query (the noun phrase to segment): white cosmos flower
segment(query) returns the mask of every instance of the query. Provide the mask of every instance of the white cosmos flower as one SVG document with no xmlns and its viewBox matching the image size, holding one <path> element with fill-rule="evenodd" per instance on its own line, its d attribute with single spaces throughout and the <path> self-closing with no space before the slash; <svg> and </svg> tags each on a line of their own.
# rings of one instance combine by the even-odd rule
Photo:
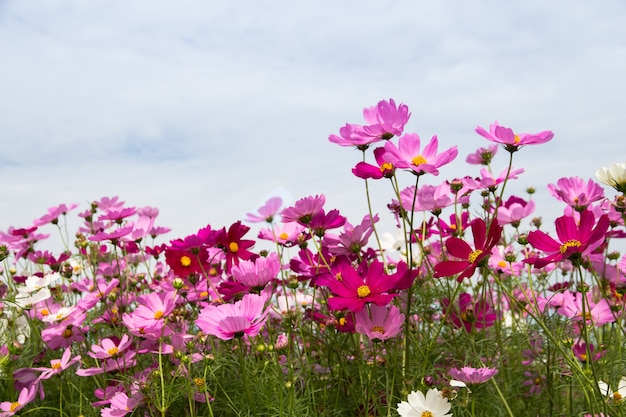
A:
<svg viewBox="0 0 626 417">
<path fill-rule="evenodd" d="M 424 416 L 435 417 L 451 417 L 452 413 L 447 414 L 451 407 L 451 405 L 448 401 L 448 399 L 441 396 L 436 388 L 432 388 L 425 395 L 419 391 L 414 391 L 409 394 L 406 401 L 398 402 L 397 410 L 401 417 L 420 417 Z"/>
<path fill-rule="evenodd" d="M 54 285 L 61 281 L 61 275 L 57 272 L 47 274 L 42 277 L 36 276 L 37 275 L 30 276 L 25 280 L 24 285 L 17 288 L 18 292 L 21 294 L 30 294 L 38 291 L 45 288 L 47 289 L 52 285 Z"/>
<path fill-rule="evenodd" d="M 612 399 L 616 402 L 620 402 L 626 398 L 626 378 L 624 375 L 618 383 L 618 387 L 616 391 L 612 391 L 608 384 L 603 381 L 598 381 L 598 386 L 602 394 Z"/>
<path fill-rule="evenodd" d="M 11 343 L 12 341 L 16 341 L 21 344 L 24 344 L 26 340 L 30 335 L 30 327 L 27 318 L 22 315 L 15 315 L 15 313 L 12 309 L 8 309 L 8 314 L 0 316 L 0 345 L 5 345 Z"/>
<path fill-rule="evenodd" d="M 610 186 L 623 193 L 626 193 L 626 162 L 621 163 L 613 163 L 608 167 L 604 167 L 596 171 L 596 176 L 600 182 Z"/>
</svg>

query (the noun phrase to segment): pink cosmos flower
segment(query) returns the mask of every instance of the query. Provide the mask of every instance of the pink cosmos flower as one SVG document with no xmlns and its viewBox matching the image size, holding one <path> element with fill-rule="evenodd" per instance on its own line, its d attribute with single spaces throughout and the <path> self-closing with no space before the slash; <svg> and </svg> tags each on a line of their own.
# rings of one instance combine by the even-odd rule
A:
<svg viewBox="0 0 626 417">
<path fill-rule="evenodd" d="M 498 369 L 494 368 L 490 368 L 486 367 L 476 368 L 465 366 L 459 369 L 457 368 L 451 368 L 448 372 L 452 378 L 465 384 L 478 384 L 486 382 L 498 373 Z"/>
<path fill-rule="evenodd" d="M 175 307 L 176 294 L 171 292 L 155 293 L 143 294 L 135 298 L 139 306 L 131 313 L 135 320 L 135 325 L 144 328 L 146 332 L 156 333 L 161 331 L 165 323 L 165 319 L 171 314 Z"/>
<path fill-rule="evenodd" d="M 397 106 L 394 100 L 390 99 L 389 101 L 383 100 L 376 104 L 378 105 L 363 109 L 363 114 L 366 125 L 347 124 L 341 128 L 339 136 L 333 134 L 329 136 L 329 141 L 342 146 L 355 146 L 361 149 L 365 149 L 371 144 L 383 140 L 387 140 L 393 137 L 401 134 L 410 116 L 407 105 L 401 104 Z"/>
<path fill-rule="evenodd" d="M 54 359 L 50 361 L 51 367 L 49 368 L 40 367 L 38 368 L 32 368 L 32 370 L 42 372 L 38 379 L 39 380 L 45 380 L 51 378 L 52 376 L 60 374 L 63 371 L 79 361 L 81 358 L 80 354 L 72 358 L 71 357 L 71 350 L 68 346 L 62 355 L 61 359 Z"/>
<path fill-rule="evenodd" d="M 79 204 L 73 203 L 68 205 L 64 204 L 49 208 L 46 212 L 48 213 L 32 222 L 34 226 L 41 226 L 49 223 L 54 224 L 58 224 L 58 218 L 63 215 L 67 215 L 65 214 L 79 206 L 77 205 Z"/>
<path fill-rule="evenodd" d="M 541 144 L 547 142 L 553 138 L 554 134 L 550 131 L 543 131 L 536 134 L 531 134 L 525 133 L 515 134 L 512 129 L 499 125 L 497 121 L 490 125 L 489 133 L 483 128 L 479 126 L 475 129 L 478 134 L 491 141 L 502 145 L 508 152 L 515 152 L 522 146 L 534 144 Z"/>
<path fill-rule="evenodd" d="M 446 297 L 442 301 L 443 311 L 447 314 L 447 318 L 458 328 L 464 328 L 469 334 L 474 329 L 485 328 L 493 325 L 497 317 L 495 312 L 492 307 L 488 304 L 486 300 L 482 299 L 474 303 L 470 294 L 466 293 L 460 293 L 458 301 L 458 306 L 451 306 L 450 302 Z"/>
<path fill-rule="evenodd" d="M 434 277 L 438 278 L 452 276 L 458 273 L 457 281 L 461 282 L 465 278 L 471 277 L 482 260 L 489 255 L 492 249 L 498 242 L 502 234 L 503 229 L 496 220 L 491 222 L 488 235 L 485 221 L 479 218 L 472 221 L 471 226 L 474 241 L 475 249 L 462 239 L 454 236 L 448 238 L 445 243 L 446 248 L 449 254 L 461 260 L 444 260 L 435 265 L 434 270 Z"/>
<path fill-rule="evenodd" d="M 349 310 L 353 312 L 361 311 L 367 303 L 373 303 L 380 306 L 386 306 L 397 294 L 389 293 L 396 285 L 402 276 L 384 274 L 383 264 L 377 260 L 372 261 L 368 266 L 363 262 L 357 270 L 347 261 L 337 261 L 335 275 L 329 274 L 319 277 L 316 284 L 328 287 L 334 296 L 328 298 L 328 307 L 332 310 Z"/>
<path fill-rule="evenodd" d="M 567 259 L 577 261 L 583 256 L 594 249 L 602 243 L 609 226 L 608 215 L 602 215 L 595 225 L 595 215 L 590 210 L 586 210 L 580 213 L 580 223 L 578 226 L 572 216 L 562 216 L 556 219 L 555 224 L 558 237 L 560 241 L 557 241 L 545 233 L 539 230 L 531 231 L 528 236 L 528 242 L 535 248 L 547 253 L 548 255 L 542 258 L 532 257 L 526 259 L 525 262 L 533 264 L 537 268 L 541 268 L 550 263 L 557 262 Z"/>
<path fill-rule="evenodd" d="M 607 323 L 615 322 L 615 317 L 606 298 L 601 298 L 596 304 L 591 298 L 590 293 L 586 293 L 583 310 L 583 298 L 580 293 L 574 293 L 567 291 L 562 294 L 561 302 L 561 306 L 557 309 L 557 313 L 570 318 L 574 321 L 579 322 L 583 321 L 587 324 L 599 327 Z"/>
<path fill-rule="evenodd" d="M 277 252 L 272 252 L 266 257 L 259 257 L 254 261 L 240 261 L 238 265 L 233 266 L 231 270 L 234 279 L 246 286 L 259 290 L 261 289 L 277 276 L 281 269 L 281 263 Z"/>
<path fill-rule="evenodd" d="M 419 205 L 423 210 L 427 210 L 435 213 L 440 212 L 444 208 L 455 204 L 455 202 L 460 203 L 450 192 L 450 187 L 446 182 L 438 186 L 424 185 L 419 188 L 417 199 Z"/>
<path fill-rule="evenodd" d="M 265 324 L 269 314 L 269 309 L 265 309 L 265 305 L 267 297 L 255 294 L 245 294 L 241 300 L 233 304 L 209 305 L 204 308 L 200 313 L 195 323 L 204 333 L 213 335 L 223 340 L 242 337 L 244 334 L 253 337 L 259 333 Z"/>
<path fill-rule="evenodd" d="M 288 247 L 294 246 L 300 243 L 303 233 L 306 229 L 298 223 L 291 222 L 287 223 L 281 223 L 276 225 L 271 229 L 266 228 L 259 231 L 258 239 L 268 240 L 279 244 Z"/>
<path fill-rule="evenodd" d="M 265 204 L 258 209 L 258 214 L 254 213 L 247 213 L 246 217 L 246 221 L 253 222 L 263 222 L 272 223 L 274 219 L 279 212 L 283 202 L 280 197 L 272 197 L 265 202 Z"/>
<path fill-rule="evenodd" d="M 601 186 L 590 179 L 585 185 L 584 180 L 578 177 L 563 177 L 558 180 L 556 185 L 552 184 L 548 184 L 548 189 L 553 196 L 559 200 L 569 205 L 577 211 L 582 211 L 588 207 L 591 203 L 604 199 L 604 190 Z"/>
<path fill-rule="evenodd" d="M 480 148 L 475 152 L 467 156 L 466 161 L 467 163 L 475 165 L 489 165 L 492 159 L 495 155 L 497 153 L 498 147 L 497 145 L 491 145 L 487 148 Z"/>
<path fill-rule="evenodd" d="M 139 391 L 136 392 L 129 397 L 125 392 L 119 391 L 113 395 L 110 402 L 110 406 L 101 409 L 101 417 L 122 417 L 132 412 L 136 408 L 143 403 L 144 399 L 143 394 Z"/>
<path fill-rule="evenodd" d="M 497 218 L 500 225 L 510 224 L 514 227 L 518 227 L 520 224 L 522 219 L 531 215 L 535 209 L 535 204 L 533 200 L 527 202 L 519 197 L 511 196 L 505 203 L 498 208 Z"/>
<path fill-rule="evenodd" d="M 390 163 L 397 168 L 405 169 L 409 169 L 418 176 L 427 173 L 434 175 L 439 175 L 438 168 L 449 163 L 457 157 L 458 149 L 454 146 L 438 154 L 438 141 L 437 136 L 433 136 L 429 143 L 421 150 L 420 138 L 416 133 L 402 135 L 398 141 L 398 147 L 392 142 L 385 142 L 385 148 L 384 161 Z"/>
<path fill-rule="evenodd" d="M 0 403 L 0 409 L 4 412 L 0 413 L 0 417 L 7 417 L 15 415 L 17 411 L 21 410 L 24 406 L 33 401 L 37 392 L 37 385 L 33 384 L 32 386 L 28 387 L 24 387 L 20 392 L 17 400 L 13 402 L 9 401 L 5 401 Z"/>
<path fill-rule="evenodd" d="M 310 196 L 297 200 L 294 206 L 285 208 L 281 213 L 283 223 L 284 222 L 296 222 L 303 226 L 308 226 L 313 216 L 317 213 L 323 210 L 323 206 L 325 203 L 325 196 L 323 195 Z"/>
<path fill-rule="evenodd" d="M 127 334 L 124 334 L 121 339 L 114 337 L 102 339 L 99 344 L 92 344 L 91 348 L 91 352 L 88 352 L 88 355 L 97 359 L 106 359 L 118 357 L 121 354 L 132 345 L 133 341 Z"/>
<path fill-rule="evenodd" d="M 393 164 L 384 160 L 385 148 L 379 147 L 374 150 L 375 159 L 378 165 L 376 166 L 363 162 L 359 162 L 352 170 L 353 174 L 358 177 L 364 179 L 371 179 L 392 178 L 395 172 L 395 168 Z"/>
<path fill-rule="evenodd" d="M 396 306 L 392 305 L 388 307 L 384 306 L 370 305 L 369 309 L 363 309 L 355 314 L 355 328 L 358 333 L 366 335 L 371 340 L 379 340 L 383 341 L 394 337 L 400 333 L 405 317 Z"/>
<path fill-rule="evenodd" d="M 360 254 L 362 249 L 366 246 L 369 239 L 374 230 L 374 224 L 380 220 L 376 214 L 372 219 L 369 215 L 365 215 L 360 225 L 353 226 L 347 222 L 344 226 L 344 231 L 338 237 L 330 236 L 325 237 L 324 242 L 327 246 L 330 253 L 334 255 L 344 255 L 354 257 Z"/>
</svg>

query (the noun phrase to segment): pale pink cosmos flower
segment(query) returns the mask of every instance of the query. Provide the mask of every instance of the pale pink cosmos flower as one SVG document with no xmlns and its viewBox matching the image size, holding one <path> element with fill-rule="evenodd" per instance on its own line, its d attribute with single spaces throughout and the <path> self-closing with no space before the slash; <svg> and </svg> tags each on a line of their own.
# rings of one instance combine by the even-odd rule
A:
<svg viewBox="0 0 626 417">
<path fill-rule="evenodd" d="M 543 131 L 536 134 L 531 134 L 525 133 L 515 134 L 512 129 L 499 125 L 496 120 L 490 127 L 489 133 L 479 125 L 476 129 L 476 133 L 491 141 L 502 145 L 508 152 L 515 152 L 522 146 L 534 144 L 541 144 L 547 142 L 553 138 L 554 134 L 550 131 Z"/>
<path fill-rule="evenodd" d="M 322 211 L 325 203 L 325 197 L 322 193 L 321 195 L 311 196 L 305 197 L 297 200 L 293 207 L 286 207 L 281 213 L 283 223 L 284 222 L 296 222 L 304 226 L 308 226 L 314 215 Z"/>
<path fill-rule="evenodd" d="M 106 359 L 118 357 L 127 349 L 132 345 L 133 341 L 127 334 L 124 334 L 121 339 L 115 337 L 102 339 L 99 344 L 92 344 L 91 352 L 87 352 L 90 357 L 98 359 Z"/>
<path fill-rule="evenodd" d="M 531 215 L 535 209 L 535 204 L 533 200 L 528 201 L 528 202 L 518 197 L 512 196 L 503 204 L 499 207 L 497 215 L 498 223 L 502 225 L 510 224 L 514 227 L 519 227 L 521 220 Z"/>
<path fill-rule="evenodd" d="M 36 395 L 37 391 L 37 384 L 34 384 L 29 387 L 22 388 L 16 401 L 5 401 L 0 403 L 0 408 L 3 412 L 0 415 L 2 417 L 7 417 L 15 415 L 17 411 L 21 410 L 25 405 L 33 401 Z"/>
<path fill-rule="evenodd" d="M 388 306 L 379 306 L 372 304 L 367 308 L 355 313 L 355 329 L 358 333 L 366 335 L 370 339 L 383 341 L 395 337 L 400 333 L 405 317 L 396 306 L 392 305 Z"/>
<path fill-rule="evenodd" d="M 438 168 L 453 161 L 456 157 L 458 153 L 458 148 L 454 146 L 438 154 L 438 141 L 437 136 L 433 136 L 427 145 L 421 151 L 421 141 L 419 135 L 414 133 L 402 135 L 398 140 L 398 147 L 391 141 L 385 143 L 385 148 L 386 152 L 383 156 L 384 160 L 390 163 L 397 168 L 404 169 L 409 169 L 413 172 L 418 175 L 429 173 L 435 176 L 439 174 Z"/>
<path fill-rule="evenodd" d="M 48 213 L 32 222 L 34 226 L 40 226 L 51 223 L 56 225 L 58 222 L 58 218 L 63 215 L 67 215 L 65 214 L 79 206 L 76 202 L 68 205 L 64 204 L 49 208 L 46 212 Z"/>
<path fill-rule="evenodd" d="M 478 384 L 486 382 L 498 373 L 498 369 L 486 367 L 476 368 L 465 366 L 461 368 L 451 368 L 448 372 L 453 379 L 461 382 L 464 384 Z M 457 384 L 452 386 L 461 386 Z"/>
<path fill-rule="evenodd" d="M 489 165 L 492 159 L 495 155 L 497 153 L 498 147 L 497 145 L 491 145 L 487 148 L 480 148 L 475 152 L 467 156 L 466 161 L 467 163 L 475 165 Z"/>
<path fill-rule="evenodd" d="M 256 336 L 264 326 L 269 314 L 269 309 L 265 309 L 265 304 L 268 297 L 255 294 L 245 294 L 241 300 L 233 304 L 209 305 L 204 308 L 200 313 L 195 323 L 204 333 L 213 335 L 223 340 L 228 340 L 234 337 L 241 338 L 244 334 L 250 337 Z"/>
<path fill-rule="evenodd" d="M 240 261 L 238 265 L 234 265 L 231 270 L 234 279 L 239 282 L 249 287 L 257 289 L 261 289 L 277 276 L 281 269 L 281 263 L 277 252 L 272 252 L 266 257 L 259 257 L 254 261 L 244 260 Z"/>
<path fill-rule="evenodd" d="M 136 392 L 129 397 L 125 392 L 121 391 L 113 395 L 110 402 L 110 406 L 102 409 L 101 414 L 102 417 L 122 417 L 134 411 L 134 409 L 143 403 L 144 399 L 143 394 L 139 391 Z"/>
<path fill-rule="evenodd" d="M 548 184 L 547 188 L 554 197 L 570 206 L 576 210 L 581 211 L 587 208 L 590 204 L 604 199 L 604 190 L 601 186 L 590 179 L 585 184 L 584 180 L 578 177 L 563 177 L 558 180 L 556 184 Z"/>
<path fill-rule="evenodd" d="M 455 203 L 460 203 L 451 193 L 450 187 L 446 182 L 438 186 L 426 185 L 420 186 L 417 197 L 418 203 L 421 209 L 433 212 L 440 212 L 444 208 L 455 204 Z M 464 197 L 463 200 L 467 200 Z"/>
<path fill-rule="evenodd" d="M 397 105 L 393 99 L 388 100 L 390 101 L 382 100 L 377 105 L 362 110 L 366 125 L 347 124 L 340 129 L 340 135 L 329 135 L 329 141 L 342 146 L 355 146 L 361 149 L 365 149 L 371 144 L 383 140 L 387 140 L 395 136 L 399 136 L 402 132 L 410 116 L 407 106 L 403 104 Z"/>
<path fill-rule="evenodd" d="M 343 232 L 337 237 L 330 235 L 325 235 L 324 242 L 328 248 L 329 252 L 335 255 L 343 255 L 352 256 L 359 255 L 362 249 L 366 246 L 369 239 L 374 230 L 374 224 L 380 220 L 377 214 L 373 218 L 367 214 L 359 225 L 354 226 L 347 222 L 345 223 Z"/>
<path fill-rule="evenodd" d="M 258 214 L 254 213 L 247 213 L 246 217 L 246 221 L 253 222 L 263 222 L 272 223 L 274 219 L 279 212 L 283 202 L 280 197 L 273 197 L 265 202 L 265 204 L 258 209 Z"/>
<path fill-rule="evenodd" d="M 135 319 L 135 325 L 144 328 L 144 331 L 152 333 L 159 332 L 163 327 L 165 323 L 165 319 L 171 314 L 175 307 L 176 294 L 172 292 L 163 292 L 161 293 L 153 293 L 141 295 L 135 298 L 139 305 L 131 314 Z"/>
<path fill-rule="evenodd" d="M 270 229 L 269 228 L 261 229 L 259 232 L 258 238 L 275 242 L 285 246 L 293 246 L 299 243 L 299 240 L 303 233 L 306 229 L 298 223 L 291 222 L 287 223 L 281 223 L 276 225 Z"/>
<path fill-rule="evenodd" d="M 47 368 L 42 367 L 40 368 L 32 368 L 32 370 L 42 372 L 38 379 L 39 380 L 45 380 L 51 378 L 52 376 L 60 374 L 63 371 L 79 361 L 81 358 L 80 354 L 72 358 L 71 357 L 71 351 L 70 347 L 67 347 L 62 355 L 61 359 L 54 359 L 50 361 L 51 367 Z"/>
<path fill-rule="evenodd" d="M 583 298 L 580 293 L 574 293 L 567 291 L 562 293 L 560 300 L 561 305 L 556 312 L 575 321 L 580 322 L 584 322 L 589 325 L 597 326 L 598 327 L 615 321 L 615 317 L 608 302 L 605 298 L 601 298 L 597 303 L 592 300 L 590 294 L 586 293 L 583 309 Z"/>
</svg>

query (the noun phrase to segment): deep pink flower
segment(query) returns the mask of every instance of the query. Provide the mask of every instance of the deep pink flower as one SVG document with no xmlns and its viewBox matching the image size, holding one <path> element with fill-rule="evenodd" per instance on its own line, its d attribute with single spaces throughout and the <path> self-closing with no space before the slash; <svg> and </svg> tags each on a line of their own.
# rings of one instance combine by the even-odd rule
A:
<svg viewBox="0 0 626 417">
<path fill-rule="evenodd" d="M 308 225 L 310 230 L 318 237 L 323 237 L 328 229 L 333 229 L 338 228 L 344 225 L 346 221 L 346 218 L 340 214 L 340 211 L 336 209 L 331 210 L 327 213 L 322 209 L 313 215 Z"/>
<path fill-rule="evenodd" d="M 371 340 L 386 340 L 394 337 L 400 333 L 405 317 L 395 305 L 385 306 L 370 305 L 368 309 L 363 309 L 355 314 L 355 328 L 358 333 L 366 335 Z"/>
<path fill-rule="evenodd" d="M 451 306 L 450 302 L 446 297 L 442 301 L 443 311 L 448 319 L 458 328 L 463 328 L 469 333 L 474 329 L 485 328 L 493 325 L 497 317 L 495 312 L 485 299 L 481 299 L 474 303 L 470 294 L 464 293 L 460 293 L 458 301 L 458 306 Z"/>
<path fill-rule="evenodd" d="M 465 366 L 459 369 L 457 368 L 451 368 L 448 372 L 451 377 L 466 384 L 478 384 L 486 382 L 498 373 L 498 369 L 494 368 L 490 368 L 486 367 L 476 368 Z"/>
<path fill-rule="evenodd" d="M 567 259 L 574 260 L 579 260 L 581 256 L 589 252 L 602 243 L 609 226 L 608 215 L 602 215 L 595 226 L 595 216 L 591 211 L 587 210 L 580 213 L 580 223 L 578 226 L 572 216 L 561 216 L 555 220 L 556 230 L 559 241 L 557 241 L 545 233 L 539 230 L 531 231 L 528 236 L 528 242 L 536 249 L 546 252 L 548 255 L 542 258 L 532 257 L 526 259 L 525 262 L 533 264 L 537 268 L 542 268 L 550 263 L 557 262 Z"/>
<path fill-rule="evenodd" d="M 245 294 L 241 300 L 233 304 L 209 305 L 204 308 L 200 313 L 195 323 L 204 333 L 213 335 L 223 340 L 228 340 L 234 337 L 242 337 L 244 334 L 253 337 L 259 333 L 265 324 L 269 314 L 269 309 L 265 309 L 265 305 L 267 297 L 255 294 Z"/>
<path fill-rule="evenodd" d="M 569 205 L 577 211 L 582 211 L 588 207 L 591 203 L 604 199 L 604 190 L 601 186 L 590 179 L 585 185 L 584 180 L 578 177 L 563 177 L 558 180 L 556 185 L 552 184 L 548 184 L 548 189 L 553 196 L 559 200 Z"/>
<path fill-rule="evenodd" d="M 454 146 L 438 154 L 438 141 L 437 136 L 433 136 L 429 143 L 421 150 L 420 138 L 416 133 L 402 135 L 398 141 L 398 147 L 391 141 L 385 143 L 385 148 L 384 161 L 390 163 L 397 168 L 405 169 L 409 169 L 417 175 L 428 173 L 435 175 L 439 174 L 438 168 L 449 163 L 457 157 L 458 149 Z"/>
<path fill-rule="evenodd" d="M 232 266 L 238 264 L 240 259 L 243 260 L 249 260 L 256 256 L 254 253 L 248 250 L 254 245 L 255 240 L 243 239 L 244 236 L 251 228 L 242 224 L 241 221 L 237 221 L 230 226 L 228 230 L 222 229 L 218 235 L 216 246 L 223 250 L 226 256 L 226 270 L 229 271 Z"/>
<path fill-rule="evenodd" d="M 246 217 L 246 221 L 253 222 L 263 222 L 272 223 L 274 219 L 279 212 L 283 202 L 280 197 L 272 197 L 265 202 L 265 204 L 258 209 L 258 213 L 247 213 Z"/>
<path fill-rule="evenodd" d="M 465 278 L 471 277 L 474 273 L 476 268 L 481 261 L 490 254 L 491 250 L 498 242 L 501 236 L 503 228 L 498 224 L 497 219 L 491 222 L 488 236 L 485 221 L 479 218 L 472 221 L 471 226 L 474 242 L 475 249 L 462 239 L 453 236 L 448 238 L 445 243 L 446 248 L 449 254 L 462 260 L 450 260 L 442 261 L 435 265 L 434 270 L 434 274 L 435 278 L 452 276 L 458 273 L 457 281 L 461 282 Z"/>
<path fill-rule="evenodd" d="M 395 172 L 395 168 L 393 164 L 384 160 L 385 148 L 379 147 L 374 150 L 375 159 L 378 165 L 377 166 L 369 164 L 365 162 L 359 162 L 352 170 L 353 174 L 358 177 L 364 179 L 371 179 L 392 178 Z"/>
<path fill-rule="evenodd" d="M 475 129 L 478 134 L 491 141 L 502 145 L 508 152 L 515 152 L 522 146 L 534 144 L 541 144 L 547 142 L 553 138 L 553 132 L 549 131 L 543 131 L 536 134 L 531 134 L 525 133 L 515 134 L 512 129 L 499 125 L 497 121 L 490 125 L 489 133 L 483 128 L 479 126 Z"/>
<path fill-rule="evenodd" d="M 397 295 L 388 292 L 394 288 L 401 277 L 384 273 L 383 264 L 377 260 L 372 261 L 368 266 L 363 262 L 357 270 L 347 261 L 337 261 L 335 273 L 322 276 L 316 281 L 318 285 L 328 287 L 334 296 L 328 297 L 328 305 L 331 310 L 349 310 L 353 312 L 357 312 L 363 309 L 366 303 L 373 303 L 380 306 L 385 306 Z"/>
<path fill-rule="evenodd" d="M 182 278 L 186 278 L 193 274 L 201 274 L 209 269 L 208 260 L 208 254 L 206 250 L 193 251 L 188 249 L 175 249 L 170 247 L 166 247 L 165 252 L 165 259 L 167 264 L 176 276 Z"/>
</svg>

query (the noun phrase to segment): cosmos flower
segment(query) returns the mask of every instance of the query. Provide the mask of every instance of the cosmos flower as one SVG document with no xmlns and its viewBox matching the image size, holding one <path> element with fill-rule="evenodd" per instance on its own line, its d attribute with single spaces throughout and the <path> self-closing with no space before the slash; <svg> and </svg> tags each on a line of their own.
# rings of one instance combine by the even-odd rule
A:
<svg viewBox="0 0 626 417">
<path fill-rule="evenodd" d="M 478 384 L 486 382 L 498 373 L 498 369 L 486 367 L 476 368 L 465 366 L 459 369 L 457 368 L 451 368 L 448 372 L 451 377 L 455 380 L 464 384 Z M 458 383 L 452 386 L 460 386 Z"/>
<path fill-rule="evenodd" d="M 596 176 L 600 182 L 601 182 L 612 187 L 618 191 L 626 194 L 626 162 L 622 163 L 613 163 L 608 167 L 604 167 L 596 171 Z"/>
<path fill-rule="evenodd" d="M 267 297 L 255 294 L 245 294 L 241 300 L 233 304 L 209 305 L 204 308 L 200 313 L 195 323 L 204 333 L 213 335 L 223 340 L 227 340 L 241 337 L 245 335 L 252 337 L 257 335 L 264 326 L 269 314 L 269 309 L 265 309 L 265 304 Z"/>
<path fill-rule="evenodd" d="M 446 397 L 444 399 L 436 388 L 430 388 L 425 396 L 421 391 L 413 391 L 407 396 L 407 401 L 403 401 L 397 404 L 397 411 L 401 417 L 452 417 L 452 413 L 447 413 L 451 410 L 451 405 Z"/>
<path fill-rule="evenodd" d="M 435 176 L 439 174 L 438 168 L 449 163 L 455 159 L 458 153 L 458 148 L 454 146 L 438 154 L 438 141 L 437 136 L 433 136 L 427 145 L 421 150 L 421 141 L 419 135 L 415 133 L 402 135 L 398 140 L 397 146 L 391 141 L 385 143 L 385 148 L 386 152 L 383 157 L 385 161 L 390 163 L 397 168 L 408 169 L 417 175 L 429 173 Z"/>
<path fill-rule="evenodd" d="M 563 177 L 558 180 L 556 184 L 548 184 L 548 189 L 553 196 L 559 200 L 569 205 L 577 211 L 583 211 L 592 203 L 604 199 L 604 190 L 601 186 L 590 179 L 585 184 L 584 180 L 578 177 Z"/>
<path fill-rule="evenodd" d="M 265 202 L 265 204 L 258 209 L 258 213 L 247 213 L 246 217 L 246 221 L 253 222 L 263 222 L 272 223 L 274 219 L 279 212 L 282 205 L 282 199 L 279 197 L 272 197 Z"/>
<path fill-rule="evenodd" d="M 512 153 L 516 151 L 522 146 L 534 144 L 541 144 L 547 142 L 553 138 L 553 132 L 549 131 L 543 131 L 536 134 L 531 134 L 525 133 L 515 134 L 512 129 L 499 125 L 497 121 L 490 125 L 489 132 L 479 126 L 476 129 L 476 133 L 493 142 L 500 144 L 508 151 Z"/>
<path fill-rule="evenodd" d="M 355 314 L 355 328 L 358 333 L 365 334 L 370 340 L 386 340 L 395 337 L 401 330 L 405 317 L 396 306 L 392 305 L 388 307 L 382 306 L 370 305 L 369 309 L 363 309 Z"/>
</svg>

